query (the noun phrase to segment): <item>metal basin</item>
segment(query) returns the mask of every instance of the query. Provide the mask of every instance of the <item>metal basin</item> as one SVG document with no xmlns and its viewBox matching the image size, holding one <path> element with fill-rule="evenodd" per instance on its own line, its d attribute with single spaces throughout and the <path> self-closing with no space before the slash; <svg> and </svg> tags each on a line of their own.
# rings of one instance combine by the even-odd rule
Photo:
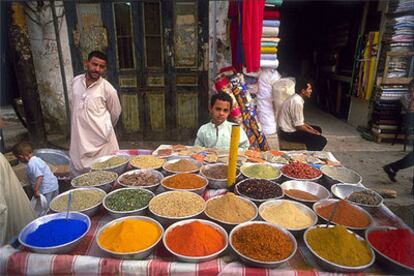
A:
<svg viewBox="0 0 414 276">
<path fill-rule="evenodd" d="M 165 186 L 165 181 L 179 174 L 175 174 L 166 177 L 161 180 L 161 184 L 165 190 L 170 191 L 187 191 L 196 193 L 200 195 L 203 194 L 207 186 L 208 182 L 208 180 L 204 177 L 200 175 L 192 174 L 195 176 L 201 179 L 204 183 L 202 187 L 198 188 L 189 189 L 185 189 L 173 188 L 166 185 Z"/>
<path fill-rule="evenodd" d="M 362 186 L 358 186 L 351 184 L 334 184 L 331 188 L 332 193 L 338 198 L 340 199 L 344 199 L 346 198 L 354 192 L 362 191 L 364 190 L 368 190 L 374 193 L 380 200 L 378 204 L 372 205 L 359 203 L 351 201 L 347 199 L 350 203 L 369 209 L 370 208 L 376 208 L 382 205 L 383 201 L 383 197 L 376 192 L 372 190 L 366 188 Z"/>
<path fill-rule="evenodd" d="M 290 198 L 304 203 L 310 205 L 311 205 L 319 200 L 326 199 L 330 197 L 330 192 L 324 187 L 316 182 L 306 181 L 291 180 L 285 182 L 281 184 L 282 189 L 285 191 L 285 190 L 294 189 L 299 190 L 310 193 L 311 194 L 319 198 L 315 200 L 309 200 L 293 196 L 285 192 L 285 195 Z"/>
<path fill-rule="evenodd" d="M 354 171 L 342 166 L 329 166 L 325 165 L 320 168 L 321 172 L 325 175 L 327 179 L 330 184 L 341 183 L 355 184 L 354 185 L 361 183 L 362 179 L 362 178 L 359 174 Z"/>
<path fill-rule="evenodd" d="M 127 155 L 110 155 L 106 156 L 103 156 L 96 159 L 93 163 L 91 167 L 93 171 L 109 171 L 117 173 L 119 175 L 123 173 L 127 169 L 129 162 L 129 156 Z M 94 169 L 94 165 L 98 163 L 104 162 L 114 157 L 121 157 L 125 159 L 125 161 L 120 164 L 113 166 L 108 167 L 101 169 Z"/>
<path fill-rule="evenodd" d="M 120 185 L 124 187 L 130 188 L 135 187 L 149 190 L 153 192 L 155 192 L 160 184 L 164 176 L 162 173 L 154 169 L 136 169 L 124 173 L 118 177 L 117 182 Z M 120 180 L 125 176 L 136 174 L 138 174 L 139 173 L 143 173 L 147 174 L 152 175 L 158 178 L 159 180 L 158 182 L 152 185 L 133 185 L 123 184 Z"/>
</svg>

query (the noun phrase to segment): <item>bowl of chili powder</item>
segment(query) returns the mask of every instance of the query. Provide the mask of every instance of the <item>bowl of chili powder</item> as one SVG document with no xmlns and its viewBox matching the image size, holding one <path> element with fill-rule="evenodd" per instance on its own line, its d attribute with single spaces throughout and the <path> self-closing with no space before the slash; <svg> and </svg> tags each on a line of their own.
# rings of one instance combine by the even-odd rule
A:
<svg viewBox="0 0 414 276">
<path fill-rule="evenodd" d="M 331 194 L 326 188 L 319 184 L 315 182 L 307 181 L 290 180 L 280 184 L 286 196 L 294 200 L 299 201 L 308 205 L 312 205 L 316 202 L 320 200 L 329 198 Z"/>
</svg>

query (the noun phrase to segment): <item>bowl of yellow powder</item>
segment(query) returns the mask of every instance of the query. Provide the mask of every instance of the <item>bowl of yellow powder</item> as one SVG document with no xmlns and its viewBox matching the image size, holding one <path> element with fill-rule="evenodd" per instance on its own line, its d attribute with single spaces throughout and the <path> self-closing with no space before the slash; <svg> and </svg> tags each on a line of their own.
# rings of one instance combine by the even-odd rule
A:
<svg viewBox="0 0 414 276">
<path fill-rule="evenodd" d="M 128 216 L 111 221 L 102 227 L 98 232 L 96 236 L 96 243 L 101 250 L 116 258 L 138 260 L 143 259 L 150 255 L 153 250 L 161 240 L 164 230 L 160 223 L 151 218 L 142 216 Z"/>
<path fill-rule="evenodd" d="M 247 178 L 261 179 L 274 180 L 278 179 L 281 175 L 280 169 L 274 165 L 268 164 L 262 164 L 246 163 L 240 167 L 240 170 L 243 175 Z"/>
<path fill-rule="evenodd" d="M 304 241 L 307 247 L 320 265 L 329 271 L 340 272 L 353 272 L 364 271 L 374 263 L 375 259 L 375 254 L 366 241 L 360 236 L 340 225 L 329 225 L 327 228 L 326 225 L 315 225 L 304 232 Z"/>
<path fill-rule="evenodd" d="M 313 211 L 312 209 L 308 207 L 301 203 L 290 200 L 278 199 L 280 200 L 269 200 L 261 204 L 259 208 L 259 214 L 262 219 L 266 221 L 285 228 L 292 232 L 296 234 L 303 233 L 303 231 L 317 223 L 318 219 L 317 215 Z"/>
</svg>

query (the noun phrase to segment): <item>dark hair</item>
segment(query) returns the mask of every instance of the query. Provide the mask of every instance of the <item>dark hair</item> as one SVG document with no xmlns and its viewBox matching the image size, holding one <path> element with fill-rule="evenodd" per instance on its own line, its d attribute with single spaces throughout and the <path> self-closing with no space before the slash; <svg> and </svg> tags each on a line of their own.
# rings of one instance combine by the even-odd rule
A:
<svg viewBox="0 0 414 276">
<path fill-rule="evenodd" d="M 307 89 L 307 84 L 310 84 L 312 87 L 312 82 L 308 79 L 300 77 L 298 77 L 297 79 L 296 77 L 295 92 L 295 93 L 300 94 L 302 89 Z"/>
<path fill-rule="evenodd" d="M 94 57 L 96 57 L 103 60 L 107 62 L 108 60 L 106 54 L 100 51 L 96 50 L 91 52 L 88 55 L 88 61 L 89 61 Z"/>
<path fill-rule="evenodd" d="M 233 102 L 231 96 L 226 93 L 222 92 L 218 92 L 220 93 L 214 94 L 211 98 L 210 105 L 211 107 L 214 106 L 214 105 L 217 100 L 226 101 L 230 103 L 230 110 L 232 110 L 232 106 Z"/>
<path fill-rule="evenodd" d="M 32 145 L 29 143 L 25 142 L 21 142 L 15 145 L 14 145 L 12 150 L 13 154 L 17 157 L 18 155 L 31 154 L 33 151 Z"/>
</svg>

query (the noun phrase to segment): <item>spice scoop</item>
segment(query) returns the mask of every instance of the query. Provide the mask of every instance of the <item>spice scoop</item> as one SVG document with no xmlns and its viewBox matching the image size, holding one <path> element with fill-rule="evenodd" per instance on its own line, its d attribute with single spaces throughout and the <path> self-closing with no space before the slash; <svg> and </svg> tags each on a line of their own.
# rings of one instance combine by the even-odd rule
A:
<svg viewBox="0 0 414 276">
<path fill-rule="evenodd" d="M 335 205 L 329 217 L 326 225 L 325 228 L 328 228 L 331 224 L 331 222 L 334 216 L 339 205 L 340 201 L 337 201 L 335 204 Z M 349 198 L 347 197 L 343 200 L 347 200 Z"/>
<path fill-rule="evenodd" d="M 66 219 L 68 219 L 70 210 L 71 209 L 72 199 L 72 192 L 69 192 L 68 197 L 68 202 L 66 215 Z"/>
</svg>

